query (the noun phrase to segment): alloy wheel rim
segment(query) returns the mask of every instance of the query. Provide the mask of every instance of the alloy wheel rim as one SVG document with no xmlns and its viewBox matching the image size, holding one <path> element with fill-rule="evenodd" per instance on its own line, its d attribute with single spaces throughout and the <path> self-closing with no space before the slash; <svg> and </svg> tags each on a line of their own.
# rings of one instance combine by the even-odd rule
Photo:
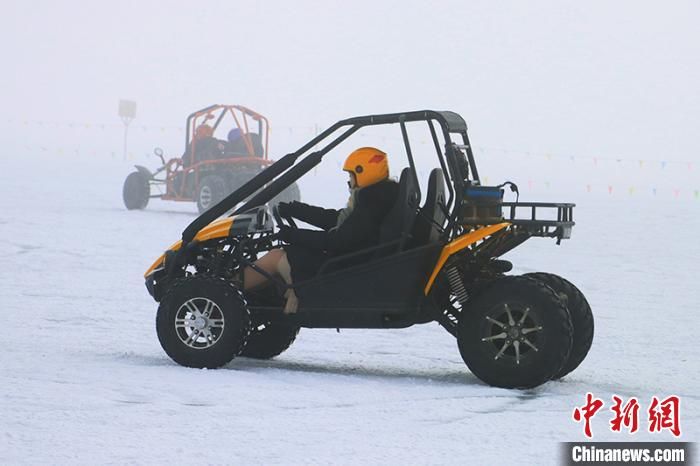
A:
<svg viewBox="0 0 700 466">
<path fill-rule="evenodd" d="M 207 349 L 215 345 L 219 340 L 225 328 L 225 319 L 221 308 L 213 301 L 204 297 L 196 297 L 188 300 L 180 306 L 176 314 L 175 321 L 175 329 L 178 337 L 182 343 L 191 348 L 196 349 Z"/>
<path fill-rule="evenodd" d="M 540 351 L 542 342 L 539 335 L 543 328 L 542 324 L 530 307 L 514 303 L 504 303 L 494 308 L 483 319 L 481 343 L 489 345 L 488 350 L 492 352 L 494 360 L 508 361 L 517 366 Z"/>
</svg>

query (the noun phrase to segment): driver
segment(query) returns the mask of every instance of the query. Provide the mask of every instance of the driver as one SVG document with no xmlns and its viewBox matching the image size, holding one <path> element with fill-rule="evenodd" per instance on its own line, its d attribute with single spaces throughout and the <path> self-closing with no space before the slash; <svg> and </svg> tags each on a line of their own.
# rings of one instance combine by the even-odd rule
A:
<svg viewBox="0 0 700 466">
<path fill-rule="evenodd" d="M 213 136 L 214 129 L 209 124 L 201 124 L 195 128 L 192 140 L 186 150 L 182 157 L 184 167 L 186 168 L 203 160 L 210 159 L 216 151 L 220 151 L 219 142 Z"/>
<path fill-rule="evenodd" d="M 281 217 L 295 217 L 322 230 L 301 229 L 279 226 L 278 237 L 287 244 L 281 249 L 272 249 L 255 264 L 270 274 L 278 274 L 289 284 L 312 278 L 327 259 L 336 256 L 346 254 L 377 245 L 379 241 L 382 221 L 394 204 L 398 193 L 398 184 L 389 178 L 389 167 L 386 153 L 374 147 L 364 147 L 351 152 L 342 167 L 349 175 L 350 196 L 346 207 L 340 210 L 328 209 L 311 206 L 300 202 L 280 203 L 278 207 Z M 267 278 L 248 266 L 243 273 L 243 288 L 247 290 L 255 288 L 267 282 Z M 287 300 L 284 313 L 296 313 L 298 298 L 291 287 L 285 294 Z"/>
</svg>

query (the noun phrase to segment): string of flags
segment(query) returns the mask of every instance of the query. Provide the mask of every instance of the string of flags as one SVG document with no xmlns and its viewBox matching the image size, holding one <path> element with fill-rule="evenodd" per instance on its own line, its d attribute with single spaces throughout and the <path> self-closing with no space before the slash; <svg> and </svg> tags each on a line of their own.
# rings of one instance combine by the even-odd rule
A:
<svg viewBox="0 0 700 466">
<path fill-rule="evenodd" d="M 557 161 L 567 160 L 573 163 L 582 160 L 589 160 L 596 168 L 603 162 L 625 163 L 634 162 L 639 169 L 651 168 L 655 167 L 662 170 L 674 165 L 690 171 L 695 169 L 696 161 L 690 160 L 664 159 L 634 159 L 623 157 L 616 157 L 593 155 L 572 155 L 556 154 L 549 152 L 536 152 L 496 147 L 482 146 L 474 146 L 475 151 L 485 153 L 500 152 L 504 154 L 515 154 L 527 157 L 536 157 L 543 158 L 548 161 Z M 64 122 L 59 121 L 21 120 L 8 119 L 7 124 L 20 124 L 26 126 L 53 127 L 63 127 L 67 128 L 105 131 L 109 129 L 123 129 L 123 125 L 119 123 Z M 174 126 L 143 124 L 132 124 L 130 128 L 148 132 L 176 132 L 184 134 L 185 128 L 181 126 Z M 271 128 L 271 132 L 274 130 L 285 131 L 291 134 L 298 132 L 314 135 L 319 134 L 323 127 L 317 124 L 312 126 L 288 126 Z M 402 139 L 382 136 L 380 138 L 384 144 L 387 140 L 394 141 L 400 141 Z M 432 144 L 431 140 L 419 139 L 418 144 Z"/>
<path fill-rule="evenodd" d="M 684 199 L 691 198 L 700 201 L 700 187 L 695 188 L 646 185 L 632 185 L 589 183 L 579 185 L 579 190 L 589 194 L 606 194 L 612 196 L 625 195 L 629 196 L 644 195 L 655 197 L 671 197 L 675 199 Z M 105 153 L 95 148 L 51 148 L 44 146 L 35 146 L 25 145 L 26 152 L 47 153 L 55 151 L 59 155 L 85 155 L 95 157 L 102 155 L 110 155 L 113 159 L 119 155 L 114 151 Z M 549 180 L 541 180 L 527 179 L 527 185 L 528 191 L 539 189 L 551 190 L 556 183 Z M 483 185 L 489 185 L 489 181 L 498 182 L 495 180 L 489 180 L 488 175 L 481 179 Z M 129 161 L 135 159 L 135 154 L 131 151 L 128 156 Z M 568 183 L 569 188 L 576 188 L 576 184 Z"/>
<path fill-rule="evenodd" d="M 594 166 L 599 166 L 600 162 L 610 162 L 621 163 L 636 162 L 640 169 L 647 167 L 657 166 L 662 169 L 666 168 L 670 165 L 682 165 L 689 170 L 693 170 L 696 161 L 689 160 L 667 159 L 634 159 L 623 157 L 593 156 L 585 155 L 568 155 L 523 151 L 508 149 L 481 146 L 477 146 L 476 149 L 484 153 L 488 152 L 499 151 L 505 154 L 519 154 L 530 157 L 542 157 L 549 161 L 556 160 L 568 160 L 573 163 L 579 160 L 591 160 Z"/>
<path fill-rule="evenodd" d="M 477 154 L 481 153 L 487 156 L 497 151 L 507 154 L 514 154 L 530 157 L 539 157 L 549 161 L 577 163 L 581 160 L 591 161 L 594 167 L 606 170 L 617 164 L 634 164 L 640 169 L 654 169 L 664 171 L 672 166 L 691 173 L 695 168 L 696 161 L 671 159 L 665 160 L 633 159 L 618 157 L 555 154 L 550 152 L 540 153 L 484 146 L 475 146 L 474 149 Z M 670 188 L 666 186 L 606 184 L 585 183 L 582 187 L 582 191 L 592 194 L 604 194 L 618 196 L 622 194 L 629 196 L 643 195 L 654 196 L 669 196 L 675 199 L 688 198 L 700 200 L 700 189 L 690 189 L 686 186 Z M 26 126 L 61 127 L 98 131 L 104 131 L 123 127 L 122 123 L 88 123 L 28 120 L 7 120 L 8 123 L 22 124 Z M 93 148 L 75 147 L 75 148 L 36 146 L 26 145 L 27 152 L 56 152 L 60 155 L 69 154 L 94 156 L 107 155 L 116 156 L 116 151 L 106 152 Z M 165 132 L 170 131 L 184 132 L 184 127 L 151 125 L 132 125 L 132 127 L 146 132 L 151 131 Z M 313 126 L 279 127 L 275 129 L 287 131 L 291 134 L 298 132 L 319 134 L 322 129 L 318 124 Z M 529 191 L 535 188 L 550 190 L 553 185 L 549 180 L 536 180 L 529 179 L 527 183 Z M 432 144 L 432 140 L 418 140 L 419 144 Z M 396 138 L 380 137 L 382 143 Z M 127 157 L 132 160 L 135 155 L 132 151 Z M 481 183 L 488 184 L 488 178 L 484 178 Z"/>
<path fill-rule="evenodd" d="M 649 195 L 653 197 L 671 196 L 675 199 L 687 198 L 690 197 L 696 200 L 700 200 L 700 189 L 673 187 L 674 188 L 645 185 L 636 185 L 596 184 L 587 183 L 585 186 L 585 192 L 589 194 L 601 194 L 614 195 L 625 194 L 629 196 L 640 195 Z M 536 188 L 543 187 L 547 190 L 551 189 L 553 183 L 547 180 L 536 182 L 532 179 L 528 179 L 527 184 L 529 192 Z M 489 177 L 483 177 L 481 181 L 483 185 L 489 185 Z"/>
</svg>

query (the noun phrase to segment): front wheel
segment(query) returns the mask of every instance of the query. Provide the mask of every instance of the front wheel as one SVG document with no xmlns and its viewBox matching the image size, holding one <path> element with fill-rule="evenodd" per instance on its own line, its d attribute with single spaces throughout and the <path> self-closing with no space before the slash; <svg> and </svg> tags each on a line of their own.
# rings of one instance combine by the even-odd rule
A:
<svg viewBox="0 0 700 466">
<path fill-rule="evenodd" d="M 228 193 L 225 181 L 221 176 L 215 175 L 210 175 L 204 177 L 201 181 L 197 195 L 197 206 L 200 214 L 208 210 L 213 206 L 220 202 Z"/>
<path fill-rule="evenodd" d="M 250 330 L 250 315 L 241 293 L 229 282 L 219 278 L 195 276 L 179 279 L 172 284 L 160 302 L 156 319 L 156 330 L 161 345 L 165 351 L 174 361 L 183 366 L 199 368 L 218 368 L 228 363 L 240 354 L 245 346 Z"/>
<path fill-rule="evenodd" d="M 558 374 L 568 359 L 572 345 L 572 325 L 568 310 L 562 301 L 551 288 L 534 279 L 510 276 L 498 279 L 470 300 L 462 311 L 458 326 L 458 345 L 463 360 L 474 374 L 489 385 L 505 388 L 531 388 L 543 384 Z"/>
<path fill-rule="evenodd" d="M 147 205 L 149 200 L 150 194 L 149 178 L 141 172 L 137 171 L 129 174 L 125 180 L 123 187 L 123 200 L 125 207 L 129 210 L 139 210 L 144 209 Z"/>
</svg>

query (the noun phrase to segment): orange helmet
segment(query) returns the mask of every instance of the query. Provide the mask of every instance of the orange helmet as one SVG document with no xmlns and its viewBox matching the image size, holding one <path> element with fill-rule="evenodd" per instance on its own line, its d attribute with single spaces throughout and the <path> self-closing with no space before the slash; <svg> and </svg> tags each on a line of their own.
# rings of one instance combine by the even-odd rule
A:
<svg viewBox="0 0 700 466">
<path fill-rule="evenodd" d="M 347 158 L 343 166 L 343 170 L 348 172 L 354 174 L 357 187 L 362 188 L 376 183 L 389 178 L 389 170 L 387 154 L 377 148 L 371 147 L 362 147 L 352 152 Z"/>
<path fill-rule="evenodd" d="M 213 136 L 213 129 L 210 125 L 206 124 L 202 124 L 197 127 L 194 134 L 195 139 L 200 139 L 205 137 L 209 137 Z"/>
</svg>

